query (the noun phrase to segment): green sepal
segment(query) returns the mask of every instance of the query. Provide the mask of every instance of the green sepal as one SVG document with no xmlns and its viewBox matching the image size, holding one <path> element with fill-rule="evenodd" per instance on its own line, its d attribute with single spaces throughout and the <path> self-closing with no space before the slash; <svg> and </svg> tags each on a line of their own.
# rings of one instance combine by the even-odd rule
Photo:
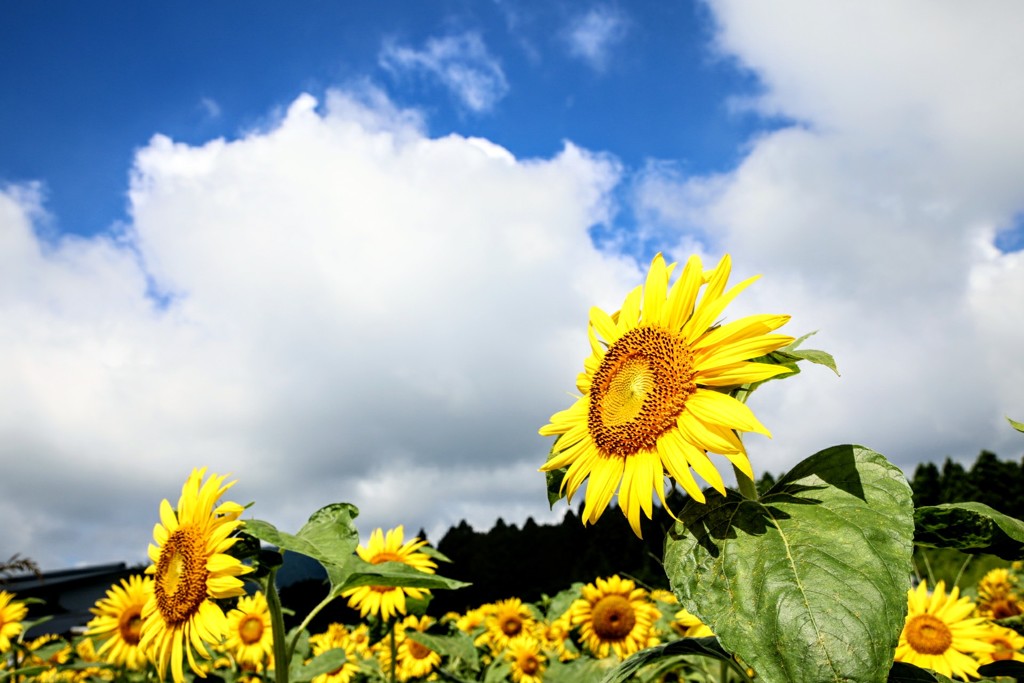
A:
<svg viewBox="0 0 1024 683">
<path fill-rule="evenodd" d="M 549 508 L 553 509 L 555 504 L 564 497 L 561 490 L 562 482 L 568 470 L 568 466 L 558 469 L 545 472 L 547 491 L 547 496 L 549 504 Z"/>
<path fill-rule="evenodd" d="M 1015 560 L 1024 557 L 1024 522 L 1001 513 L 984 504 L 976 502 L 963 502 L 921 507 L 915 511 L 915 542 L 923 546 L 941 548 L 953 548 L 969 554 L 992 554 L 1007 560 Z"/>
<path fill-rule="evenodd" d="M 731 490 L 726 498 L 709 489 L 707 503 L 688 502 L 666 540 L 665 570 L 682 606 L 710 626 L 725 649 L 738 655 L 766 681 L 880 681 L 888 674 L 905 619 L 912 564 L 913 511 L 910 488 L 903 473 L 881 455 L 863 447 L 847 445 L 826 449 L 797 465 L 758 500 L 746 499 Z"/>
<path fill-rule="evenodd" d="M 425 545 L 416 551 L 427 555 L 429 557 L 434 560 L 448 563 L 452 563 L 452 560 L 435 548 L 429 545 Z"/>
<path fill-rule="evenodd" d="M 610 672 L 602 679 L 601 683 L 623 683 L 638 672 L 642 668 L 664 659 L 677 657 L 681 655 L 699 655 L 731 663 L 735 661 L 732 655 L 723 648 L 715 636 L 696 638 L 684 638 L 640 651 L 631 656 Z"/>
<path fill-rule="evenodd" d="M 1008 417 L 1006 418 L 1012 427 L 1016 430 L 1020 432 L 1024 432 L 1024 423 L 1016 421 Z"/>
</svg>

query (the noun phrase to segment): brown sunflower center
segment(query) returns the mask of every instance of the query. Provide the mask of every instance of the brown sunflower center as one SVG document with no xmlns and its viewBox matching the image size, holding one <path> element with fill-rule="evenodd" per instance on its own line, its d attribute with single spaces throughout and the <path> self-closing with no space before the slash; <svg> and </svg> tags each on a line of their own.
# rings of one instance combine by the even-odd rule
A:
<svg viewBox="0 0 1024 683">
<path fill-rule="evenodd" d="M 498 619 L 498 624 L 501 631 L 507 636 L 511 638 L 519 634 L 523 628 L 523 623 L 521 618 L 515 614 L 502 615 Z"/>
<path fill-rule="evenodd" d="M 119 632 L 122 640 L 131 645 L 137 645 L 140 639 L 142 623 L 141 614 L 141 606 L 133 605 L 123 611 L 119 617 L 118 624 Z"/>
<path fill-rule="evenodd" d="M 172 626 L 183 623 L 197 613 L 207 594 L 207 581 L 209 573 L 206 567 L 203 535 L 193 528 L 182 526 L 171 533 L 162 547 L 157 565 L 154 586 L 154 592 L 158 608 L 164 621 Z"/>
<path fill-rule="evenodd" d="M 695 390 L 692 352 L 684 340 L 660 327 L 644 326 L 629 331 L 609 347 L 592 380 L 588 418 L 588 429 L 594 441 L 603 453 L 625 458 L 642 450 L 655 448 L 659 437 L 674 426 L 689 397 Z"/>
<path fill-rule="evenodd" d="M 410 656 L 415 659 L 420 660 L 427 658 L 432 652 L 429 648 L 414 640 L 408 638 L 407 643 L 407 648 Z"/>
<path fill-rule="evenodd" d="M 540 668 L 540 660 L 533 652 L 520 652 L 517 657 L 517 663 L 523 674 L 532 676 L 538 672 Z"/>
<path fill-rule="evenodd" d="M 992 601 L 989 606 L 991 613 L 991 618 L 996 619 L 1001 619 L 1016 616 L 1021 614 L 1019 603 L 1015 600 L 1007 598 L 1001 598 Z"/>
<path fill-rule="evenodd" d="M 931 615 L 921 614 L 912 618 L 906 626 L 906 638 L 909 645 L 917 652 L 923 654 L 939 655 L 947 651 L 952 643 L 952 633 L 948 626 L 941 620 Z"/>
<path fill-rule="evenodd" d="M 264 624 L 262 619 L 253 615 L 245 615 L 242 619 L 238 627 L 238 631 L 239 637 L 243 644 L 250 645 L 257 643 L 261 640 L 264 630 Z"/>
<path fill-rule="evenodd" d="M 1001 637 L 997 637 L 990 640 L 995 649 L 990 655 L 994 661 L 1007 660 L 1013 660 L 1016 650 L 1011 642 Z"/>
<path fill-rule="evenodd" d="M 635 610 L 626 597 L 619 595 L 607 595 L 599 600 L 592 610 L 592 622 L 594 631 L 602 641 L 618 641 L 624 639 L 632 630 L 636 622 Z"/>
</svg>

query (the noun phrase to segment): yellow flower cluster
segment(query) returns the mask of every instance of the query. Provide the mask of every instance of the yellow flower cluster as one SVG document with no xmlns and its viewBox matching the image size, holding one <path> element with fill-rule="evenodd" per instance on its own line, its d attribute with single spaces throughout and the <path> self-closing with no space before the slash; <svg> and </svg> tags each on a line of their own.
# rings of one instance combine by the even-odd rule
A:
<svg viewBox="0 0 1024 683">
<path fill-rule="evenodd" d="M 946 676 L 966 679 L 979 677 L 978 667 L 997 661 L 1006 660 L 1024 661 L 1024 637 L 1014 630 L 998 624 L 993 620 L 1019 615 L 1024 607 L 1018 588 L 1019 581 L 1014 569 L 999 568 L 989 571 L 977 585 L 978 601 L 962 595 L 955 585 L 947 594 L 945 583 L 940 580 L 930 592 L 925 579 L 908 592 L 908 612 L 894 659 L 938 672 Z"/>
</svg>

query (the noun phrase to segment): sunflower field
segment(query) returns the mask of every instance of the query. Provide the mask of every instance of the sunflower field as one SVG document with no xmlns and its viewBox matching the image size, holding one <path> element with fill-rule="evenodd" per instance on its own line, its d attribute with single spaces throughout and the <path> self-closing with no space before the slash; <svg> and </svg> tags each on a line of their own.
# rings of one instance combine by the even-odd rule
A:
<svg viewBox="0 0 1024 683">
<path fill-rule="evenodd" d="M 776 332 L 790 320 L 785 314 L 760 314 L 722 323 L 724 308 L 757 278 L 727 287 L 732 264 L 727 255 L 710 271 L 694 256 L 680 270 L 656 256 L 645 278 L 613 313 L 591 308 L 588 351 L 576 383 L 578 397 L 538 431 L 555 439 L 547 462 L 540 463 L 552 505 L 583 490 L 582 524 L 595 524 L 614 501 L 637 538 L 657 505 L 675 520 L 662 547 L 649 549 L 661 557 L 670 590 L 652 589 L 625 575 L 597 576 L 530 603 L 514 595 L 458 612 L 430 614 L 432 594 L 466 585 L 443 575 L 448 558 L 421 538 L 406 538 L 404 528 L 377 529 L 361 544 L 355 505 L 338 502 L 316 511 L 294 534 L 249 516 L 248 508 L 224 498 L 234 483 L 203 468 L 190 472 L 176 502 L 160 502 L 145 571 L 110 587 L 79 634 L 26 639 L 28 604 L 0 590 L 0 682 L 211 680 L 280 683 L 368 683 L 405 681 L 602 683 L 844 681 L 965 681 L 1024 677 L 1024 590 L 1021 586 L 1024 523 L 977 501 L 915 506 L 906 476 L 881 454 L 859 445 L 835 445 L 812 455 L 759 492 L 742 434 L 769 432 L 745 403 L 752 392 L 773 381 L 795 377 L 806 362 L 837 370 L 829 353 L 801 348 L 805 339 Z M 276 578 L 286 553 L 305 555 L 323 566 L 329 587 L 326 596 L 306 614 L 294 614 L 281 601 Z M 971 586 L 935 579 L 927 558 L 946 551 L 996 556 L 1003 561 Z M 359 619 L 314 630 L 310 625 L 336 601 L 351 608 Z M 686 492 L 686 502 L 672 510 L 667 486 Z M 729 488 L 719 468 L 723 463 L 737 485 Z M 285 629 L 286 613 L 297 623 Z"/>
</svg>

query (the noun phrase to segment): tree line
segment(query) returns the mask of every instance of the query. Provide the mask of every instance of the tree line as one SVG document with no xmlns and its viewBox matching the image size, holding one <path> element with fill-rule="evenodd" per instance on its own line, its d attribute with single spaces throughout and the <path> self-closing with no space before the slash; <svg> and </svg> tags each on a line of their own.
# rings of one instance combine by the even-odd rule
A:
<svg viewBox="0 0 1024 683">
<path fill-rule="evenodd" d="M 489 531 L 477 531 L 464 521 L 449 529 L 435 547 L 453 561 L 438 568 L 444 574 L 473 584 L 457 591 L 436 591 L 431 603 L 430 613 L 442 614 L 446 611 L 460 611 L 497 600 L 518 596 L 525 602 L 537 602 L 544 594 L 551 596 L 577 582 L 586 582 L 614 574 L 626 575 L 651 588 L 668 588 L 660 557 L 665 536 L 674 521 L 662 507 L 655 505 L 653 520 L 643 520 L 643 542 L 635 536 L 619 509 L 608 509 L 595 525 L 584 527 L 579 518 L 583 504 L 566 512 L 560 524 L 537 524 L 531 517 L 520 527 L 499 519 Z M 1024 519 L 1024 462 L 1002 461 L 992 452 L 983 449 L 969 469 L 947 457 L 941 467 L 932 462 L 918 464 L 910 480 L 915 506 L 970 501 L 978 501 L 1012 517 Z M 669 497 L 670 509 L 680 510 L 689 498 L 675 490 Z M 776 479 L 767 473 L 756 483 L 760 491 L 768 490 Z"/>
</svg>

